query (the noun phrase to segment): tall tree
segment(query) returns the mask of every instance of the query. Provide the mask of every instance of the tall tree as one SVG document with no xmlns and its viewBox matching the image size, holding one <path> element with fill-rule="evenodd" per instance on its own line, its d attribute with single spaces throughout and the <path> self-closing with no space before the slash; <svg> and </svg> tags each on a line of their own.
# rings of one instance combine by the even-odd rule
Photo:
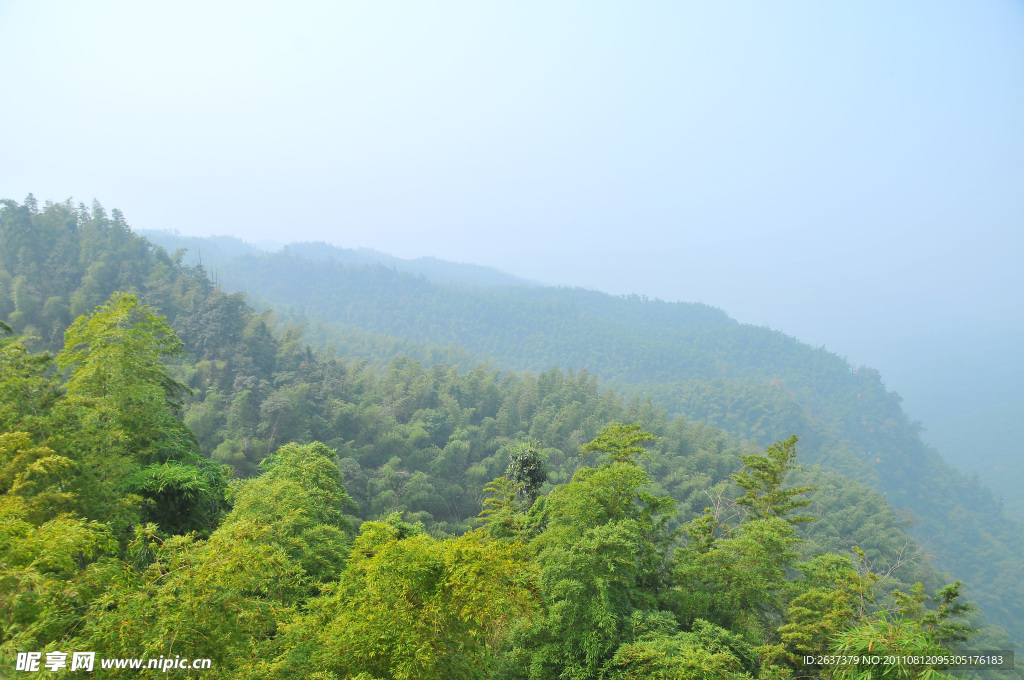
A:
<svg viewBox="0 0 1024 680">
<path fill-rule="evenodd" d="M 104 454 L 104 469 L 96 471 L 100 477 L 115 477 L 118 484 L 146 499 L 146 516 L 171 534 L 194 530 L 211 532 L 226 506 L 224 496 L 227 485 L 227 471 L 199 454 L 194 435 L 177 416 L 187 387 L 170 376 L 163 359 L 182 353 L 182 344 L 167 322 L 131 295 L 116 293 L 90 315 L 78 318 L 65 333 L 65 347 L 58 356 L 58 364 L 71 372 L 66 387 L 68 400 L 85 414 L 82 422 L 96 435 Z"/>
<path fill-rule="evenodd" d="M 787 571 L 796 559 L 795 545 L 799 542 L 792 525 L 811 518 L 786 516 L 793 510 L 808 505 L 810 500 L 797 497 L 811 488 L 786 489 L 784 485 L 787 473 L 795 467 L 796 436 L 768 447 L 765 453 L 740 456 L 745 466 L 732 479 L 746 492 L 734 502 L 741 511 L 738 525 L 723 515 L 723 506 L 707 507 L 703 516 L 689 523 L 684 530 L 689 539 L 686 545 L 677 551 L 675 576 L 684 619 L 689 621 L 706 620 L 740 633 L 751 642 L 762 645 L 779 644 L 775 628 L 784 621 Z M 765 656 L 779 654 L 765 647 Z"/>
<path fill-rule="evenodd" d="M 519 661 L 530 668 L 531 678 L 598 678 L 621 644 L 634 638 L 635 620 L 658 619 L 666 584 L 665 557 L 672 536 L 667 524 L 675 510 L 674 500 L 655 496 L 645 489 L 649 481 L 645 470 L 636 463 L 643 450 L 638 444 L 654 438 L 636 425 L 614 424 L 604 429 L 583 451 L 607 451 L 612 459 L 595 468 L 580 468 L 568 484 L 558 487 L 534 507 L 534 514 L 542 514 L 546 528 L 531 542 L 541 574 L 541 592 L 547 609 L 536 625 L 522 632 L 518 648 L 532 650 Z"/>
<path fill-rule="evenodd" d="M 746 492 L 735 502 L 756 517 L 764 519 L 771 517 L 785 518 L 791 525 L 813 520 L 809 517 L 801 516 L 792 517 L 788 516 L 793 510 L 808 506 L 812 500 L 801 495 L 814 490 L 813 487 L 786 488 L 784 484 L 787 474 L 791 471 L 797 469 L 795 447 L 798 439 L 795 435 L 786 440 L 777 442 L 769 446 L 764 453 L 741 456 L 745 468 L 733 476 L 737 485 Z"/>
</svg>

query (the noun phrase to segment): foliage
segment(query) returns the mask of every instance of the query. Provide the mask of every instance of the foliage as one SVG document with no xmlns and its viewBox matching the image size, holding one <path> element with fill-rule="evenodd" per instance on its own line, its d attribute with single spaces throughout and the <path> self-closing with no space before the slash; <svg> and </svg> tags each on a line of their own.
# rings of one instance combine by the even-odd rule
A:
<svg viewBox="0 0 1024 680">
<path fill-rule="evenodd" d="M 475 365 L 454 345 L 432 348 L 350 329 L 347 337 L 382 364 L 340 358 L 305 344 L 303 326 L 286 327 L 213 285 L 200 267 L 188 267 L 133 235 L 121 216 L 60 203 L 39 211 L 9 203 L 0 208 L 0 315 L 16 334 L 0 338 L 0 655 L 26 649 L 94 649 L 109 656 L 210 656 L 225 677 L 783 677 L 804 672 L 793 659 L 809 650 L 835 649 L 836 639 L 888 624 L 944 644 L 985 623 L 959 608 L 959 589 L 937 602 L 918 596 L 945 583 L 882 494 L 869 488 L 882 474 L 921 475 L 912 507 L 955 520 L 950 534 L 972 528 L 992 577 L 971 588 L 1004 588 L 996 614 L 1013 621 L 1015 587 L 1004 566 L 1015 557 L 998 518 L 981 530 L 966 487 L 920 455 L 878 379 L 698 309 L 569 293 L 583 317 L 543 291 L 517 309 L 518 292 L 504 298 L 513 317 L 528 320 L 535 302 L 570 327 L 581 317 L 593 333 L 577 340 L 617 349 L 629 323 L 644 324 L 655 345 L 671 340 L 679 361 L 656 351 L 635 365 L 645 372 L 714 365 L 710 375 L 666 387 L 692 420 L 606 390 L 589 372 L 551 369 L 533 375 Z M 851 436 L 839 395 L 852 387 L 866 394 L 861 415 L 893 419 L 883 451 L 903 451 L 876 471 L 858 452 L 879 438 Z M 797 469 L 793 439 L 760 449 L 696 419 L 716 420 L 760 440 L 801 432 L 801 455 L 864 479 L 860 484 L 814 467 Z M 478 311 L 494 329 L 509 321 L 481 302 Z M 445 304 L 407 320 L 410 327 L 445 314 Z M 780 384 L 773 375 L 800 365 L 805 377 Z M 807 397 L 830 379 L 836 388 L 811 405 Z M 376 272 L 376 283 L 398 296 L 406 282 L 388 290 L 391 274 Z M 543 358 L 542 345 L 520 338 L 524 353 Z M 607 454 L 586 467 L 580 451 Z M 743 365 L 746 377 L 716 378 Z M 424 363 L 392 355 L 418 351 Z"/>
<path fill-rule="evenodd" d="M 654 435 L 642 430 L 641 425 L 637 423 L 626 425 L 619 423 L 613 423 L 602 431 L 598 437 L 583 447 L 583 452 L 600 452 L 607 453 L 612 462 L 632 462 L 635 457 L 646 453 L 640 443 L 657 439 Z"/>
<path fill-rule="evenodd" d="M 608 677 L 614 680 L 734 679 L 755 677 L 759 668 L 758 659 L 752 648 L 736 636 L 721 628 L 702 620 L 696 620 L 692 632 L 678 632 L 673 635 L 657 634 L 641 636 L 637 641 L 622 646 L 616 653 L 610 665 L 611 672 Z"/>
<path fill-rule="evenodd" d="M 375 678 L 414 679 L 485 678 L 492 665 L 495 646 L 510 625 L 529 614 L 535 606 L 532 569 L 520 545 L 493 542 L 477 531 L 455 539 L 437 540 L 392 515 L 384 520 L 364 523 L 353 546 L 348 566 L 338 582 L 310 602 L 305 612 L 290 625 L 286 636 L 272 647 L 279 653 L 272 661 L 256 663 L 243 677 L 287 678 L 324 672 L 325 677 L 355 677 L 362 673 Z"/>
<path fill-rule="evenodd" d="M 145 467 L 123 475 L 118 482 L 120 487 L 147 500 L 145 515 L 171 533 L 212 530 L 224 509 L 227 472 L 198 454 L 194 435 L 176 415 L 187 387 L 171 377 L 161 359 L 182 353 L 182 344 L 167 322 L 133 296 L 115 293 L 108 302 L 75 321 L 65 334 L 65 349 L 57 356 L 59 367 L 71 370 L 66 386 L 67 400 L 83 412 L 83 426 L 97 432 L 106 457 L 115 452 Z"/>
<path fill-rule="evenodd" d="M 793 509 L 810 505 L 810 499 L 793 500 L 795 496 L 810 491 L 810 487 L 783 489 L 786 476 L 795 466 L 795 437 L 768 447 L 764 454 L 741 455 L 745 467 L 732 477 L 745 493 L 735 500 L 735 505 L 747 512 L 737 524 L 725 516 L 721 505 L 706 508 L 703 516 L 690 522 L 684 530 L 689 540 L 676 554 L 676 585 L 683 608 L 692 619 L 703 619 L 742 633 L 750 641 L 765 644 L 774 642 L 773 630 L 782 618 L 787 572 L 796 558 L 795 546 L 800 541 L 792 525 L 811 518 L 792 518 L 785 516 Z"/>
<path fill-rule="evenodd" d="M 789 651 L 791 661 L 797 663 L 801 657 L 826 655 L 834 651 L 834 639 L 865 617 L 874 598 L 874 579 L 858 572 L 849 557 L 828 553 L 815 556 L 812 560 L 793 565 L 802 578 L 792 584 L 792 596 L 789 601 L 785 624 L 779 627 L 780 639 Z"/>
<path fill-rule="evenodd" d="M 533 443 L 516 445 L 509 452 L 509 464 L 506 470 L 506 476 L 512 481 L 522 486 L 516 492 L 521 499 L 526 499 L 531 503 L 536 500 L 542 486 L 547 480 L 547 470 L 539 452 Z"/>
<path fill-rule="evenodd" d="M 351 507 L 331 451 L 319 443 L 304 446 L 290 445 L 278 450 L 266 474 L 237 488 L 233 508 L 207 540 L 197 540 L 191 535 L 162 540 L 152 526 L 139 528 L 133 550 L 137 566 L 124 570 L 104 596 L 94 601 L 86 626 L 68 646 L 97 650 L 98 655 L 168 657 L 178 654 L 209 658 L 220 668 L 252 657 L 253 643 L 274 638 L 280 624 L 296 613 L 300 604 L 338 578 L 343 569 L 352 529 L 343 512 Z"/>
<path fill-rule="evenodd" d="M 790 524 L 812 521 L 812 517 L 786 517 L 791 511 L 811 505 L 810 498 L 795 498 L 800 495 L 815 490 L 811 487 L 783 488 L 786 474 L 794 468 L 796 459 L 795 446 L 798 439 L 795 435 L 784 441 L 776 442 L 767 448 L 765 454 L 755 454 L 740 456 L 745 468 L 734 476 L 737 485 L 746 491 L 735 502 L 754 516 L 763 519 L 771 517 L 785 518 Z"/>
<path fill-rule="evenodd" d="M 956 653 L 958 644 L 966 640 L 974 631 L 960 619 L 971 607 L 957 601 L 961 584 L 957 582 L 944 588 L 933 598 L 928 598 L 921 584 L 915 584 L 910 594 L 900 594 L 896 612 L 881 612 L 863 621 L 859 626 L 839 632 L 834 643 L 838 653 L 862 657 L 939 657 Z M 833 668 L 832 677 L 857 679 L 896 678 L 919 678 L 934 680 L 945 676 L 945 669 L 939 664 L 917 664 L 902 662 L 842 667 Z M 926 610 L 922 605 L 928 599 L 939 605 L 935 611 Z"/>
<path fill-rule="evenodd" d="M 803 461 L 843 474 L 885 494 L 890 504 L 915 517 L 913 535 L 930 549 L 941 568 L 966 580 L 988 613 L 1024 638 L 1024 531 L 977 481 L 951 467 L 922 442 L 920 428 L 901 409 L 899 396 L 887 389 L 877 371 L 850 365 L 844 358 L 767 328 L 737 323 L 719 310 L 691 303 L 671 303 L 634 296 L 616 297 L 576 288 L 452 286 L 382 266 L 362 266 L 325 257 L 310 260 L 296 250 L 273 254 L 248 254 L 217 265 L 229 285 L 309 325 L 314 341 L 381 364 L 398 355 L 414 355 L 425 363 L 456 363 L 465 369 L 484 359 L 500 369 L 541 372 L 552 366 L 593 371 L 625 395 L 644 394 L 669 412 L 726 429 L 734 436 L 766 446 L 795 432 L 801 435 Z"/>
<path fill-rule="evenodd" d="M 541 595 L 546 605 L 544 615 L 531 627 L 519 631 L 518 646 L 533 650 L 527 655 L 531 677 L 600 677 L 601 669 L 608 664 L 628 632 L 633 617 L 656 615 L 663 595 L 667 591 L 664 559 L 673 535 L 667 528 L 676 506 L 670 498 L 655 496 L 645 490 L 649 480 L 644 470 L 631 460 L 639 428 L 614 424 L 606 427 L 588 447 L 617 452 L 629 451 L 630 457 L 620 456 L 595 468 L 580 468 L 569 484 L 559 487 L 546 498 L 542 509 L 546 527 L 530 544 L 540 573 Z"/>
</svg>

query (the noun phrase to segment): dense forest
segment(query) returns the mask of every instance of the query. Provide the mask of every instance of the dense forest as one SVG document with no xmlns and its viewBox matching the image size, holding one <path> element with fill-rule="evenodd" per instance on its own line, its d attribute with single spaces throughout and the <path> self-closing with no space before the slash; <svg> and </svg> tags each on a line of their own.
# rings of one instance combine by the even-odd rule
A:
<svg viewBox="0 0 1024 680">
<path fill-rule="evenodd" d="M 18 651 L 95 650 L 100 657 L 209 657 L 218 678 L 518 678 L 849 677 L 865 668 L 806 665 L 803 656 L 828 654 L 935 654 L 963 647 L 997 649 L 1014 646 L 998 624 L 1020 637 L 1021 532 L 983 493 L 922 446 L 877 375 L 762 329 L 739 326 L 716 310 L 574 293 L 575 308 L 540 288 L 528 293 L 448 288 L 380 268 L 344 269 L 336 294 L 363 322 L 345 327 L 285 324 L 214 284 L 205 271 L 133 234 L 120 212 L 68 203 L 37 206 L 31 198 L 0 207 L 0 664 L 11 669 Z M 306 263 L 265 275 L 291 286 L 323 273 Z M 930 669 L 877 666 L 878 677 L 928 676 Z M 555 362 L 552 352 L 575 332 L 577 359 Z M 530 372 L 509 367 L 522 357 L 563 366 Z M 672 367 L 691 366 L 692 380 L 659 379 Z M 384 324 L 435 329 L 436 337 L 418 336 Z M 843 411 L 846 390 L 856 390 L 856 411 Z M 629 387 L 643 381 L 657 384 L 646 397 Z M 544 309 L 547 335 L 529 317 Z M 459 312 L 454 294 L 478 301 Z M 657 368 L 675 342 L 675 362 Z M 506 341 L 521 352 L 499 358 Z M 305 313 L 322 302 L 306 294 Z"/>
<path fill-rule="evenodd" d="M 959 335 L 949 335 L 936 328 L 920 330 L 929 334 L 909 344 L 905 336 L 886 326 L 864 327 L 863 331 L 875 339 L 851 344 L 885 364 L 882 372 L 890 389 L 895 385 L 908 402 L 902 406 L 912 417 L 924 419 L 920 435 L 956 467 L 978 476 L 1018 522 L 1024 521 L 1024 497 L 1017 492 L 1024 483 L 1024 464 L 1019 459 L 1017 442 L 1024 440 L 1024 421 L 1017 386 L 1024 378 L 1024 364 L 1015 351 L 1024 339 L 1019 333 L 982 334 L 972 323 L 961 326 Z M 268 250 L 277 251 L 264 259 L 277 259 L 284 255 L 320 261 L 330 260 L 350 266 L 378 264 L 393 271 L 423 275 L 433 283 L 512 288 L 531 286 L 531 282 L 485 267 L 421 258 L 405 260 L 367 249 L 348 249 L 321 242 L 283 244 L 263 242 L 257 247 L 232 236 L 188 237 L 175 232 L 142 230 L 137 232 L 171 252 L 185 248 L 184 263 L 201 264 L 228 289 L 246 291 L 254 302 L 264 298 L 253 294 L 254 287 L 265 293 L 267 302 L 279 310 L 291 307 L 299 318 L 324 321 L 335 327 L 332 332 L 309 337 L 313 340 L 355 349 L 340 336 L 336 321 L 348 312 L 323 314 L 324 308 L 315 305 L 304 309 L 301 302 L 279 294 L 276 283 L 257 277 L 242 265 L 263 259 Z M 543 370 L 551 366 L 542 362 L 513 362 L 497 353 L 490 357 L 485 347 L 476 357 L 521 370 Z M 672 309 L 696 311 L 696 305 L 662 305 L 651 305 L 655 325 Z M 674 412 L 687 412 L 693 406 L 664 395 L 654 398 Z M 564 290 L 553 296 L 577 308 L 581 306 Z M 626 392 L 649 389 L 649 384 L 618 384 Z M 615 305 L 614 298 L 587 292 L 587 298 Z M 602 315 L 613 319 L 622 308 L 620 303 Z M 637 297 L 627 306 L 642 307 Z M 593 306 L 577 310 L 585 314 L 595 310 Z M 380 349 L 379 342 L 362 349 Z M 425 337 L 420 329 L 412 337 Z M 745 417 L 733 419 L 740 425 Z"/>
<path fill-rule="evenodd" d="M 341 353 L 382 364 L 394 356 L 411 355 L 426 363 L 456 363 L 466 370 L 484 361 L 496 369 L 541 372 L 554 366 L 589 371 L 627 397 L 638 395 L 675 416 L 716 425 L 741 440 L 752 439 L 761 447 L 799 432 L 803 459 L 877 489 L 912 522 L 911 532 L 939 567 L 963 579 L 993 620 L 1008 628 L 1017 640 L 1024 637 L 1024 524 L 1009 515 L 980 482 L 950 466 L 920 439 L 920 427 L 902 412 L 898 395 L 886 389 L 879 372 L 868 367 L 851 367 L 843 358 L 767 328 L 737 323 L 720 310 L 694 303 L 671 303 L 634 296 L 615 297 L 591 291 L 515 285 L 497 279 L 483 287 L 475 271 L 454 264 L 442 277 L 385 259 L 372 266 L 352 252 L 322 244 L 297 244 L 273 254 L 242 251 L 239 243 L 227 241 L 212 253 L 220 282 L 296 323 L 309 322 L 307 337 L 317 345 L 337 347 Z M 203 242 L 185 242 L 201 251 Z"/>
</svg>

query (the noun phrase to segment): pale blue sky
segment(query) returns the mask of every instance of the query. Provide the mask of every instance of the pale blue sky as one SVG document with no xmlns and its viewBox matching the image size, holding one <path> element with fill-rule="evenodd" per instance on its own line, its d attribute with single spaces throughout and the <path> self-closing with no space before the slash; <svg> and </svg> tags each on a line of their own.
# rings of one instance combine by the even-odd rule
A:
<svg viewBox="0 0 1024 680">
<path fill-rule="evenodd" d="M 897 338 L 928 332 L 1020 330 L 1024 318 L 1024 5 L 1020 0 L 934 2 L 739 2 L 291 3 L 134 1 L 130 2 L 0 2 L 0 131 L 0 197 L 91 200 L 122 209 L 135 227 L 285 241 L 323 239 L 346 247 L 367 246 L 405 257 L 424 255 L 492 265 L 540 281 L 711 303 L 743 321 L 770 325 L 864 363 L 884 363 L 878 352 Z"/>
</svg>

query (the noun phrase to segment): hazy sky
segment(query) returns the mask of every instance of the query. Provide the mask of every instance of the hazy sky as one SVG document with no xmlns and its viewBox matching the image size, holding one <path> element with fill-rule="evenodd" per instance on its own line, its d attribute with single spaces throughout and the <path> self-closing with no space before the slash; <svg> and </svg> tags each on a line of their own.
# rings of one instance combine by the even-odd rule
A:
<svg viewBox="0 0 1024 680">
<path fill-rule="evenodd" d="M 0 131 L 0 197 L 91 200 L 122 209 L 134 227 L 285 241 L 323 239 L 344 247 L 367 246 L 405 257 L 424 255 L 485 264 L 538 280 L 718 305 L 743 322 L 764 323 L 870 364 L 871 349 L 922 329 L 1004 331 L 1024 323 L 1024 1 L 746 2 L 275 3 L 137 1 L 127 2 L 0 2 Z"/>
</svg>

